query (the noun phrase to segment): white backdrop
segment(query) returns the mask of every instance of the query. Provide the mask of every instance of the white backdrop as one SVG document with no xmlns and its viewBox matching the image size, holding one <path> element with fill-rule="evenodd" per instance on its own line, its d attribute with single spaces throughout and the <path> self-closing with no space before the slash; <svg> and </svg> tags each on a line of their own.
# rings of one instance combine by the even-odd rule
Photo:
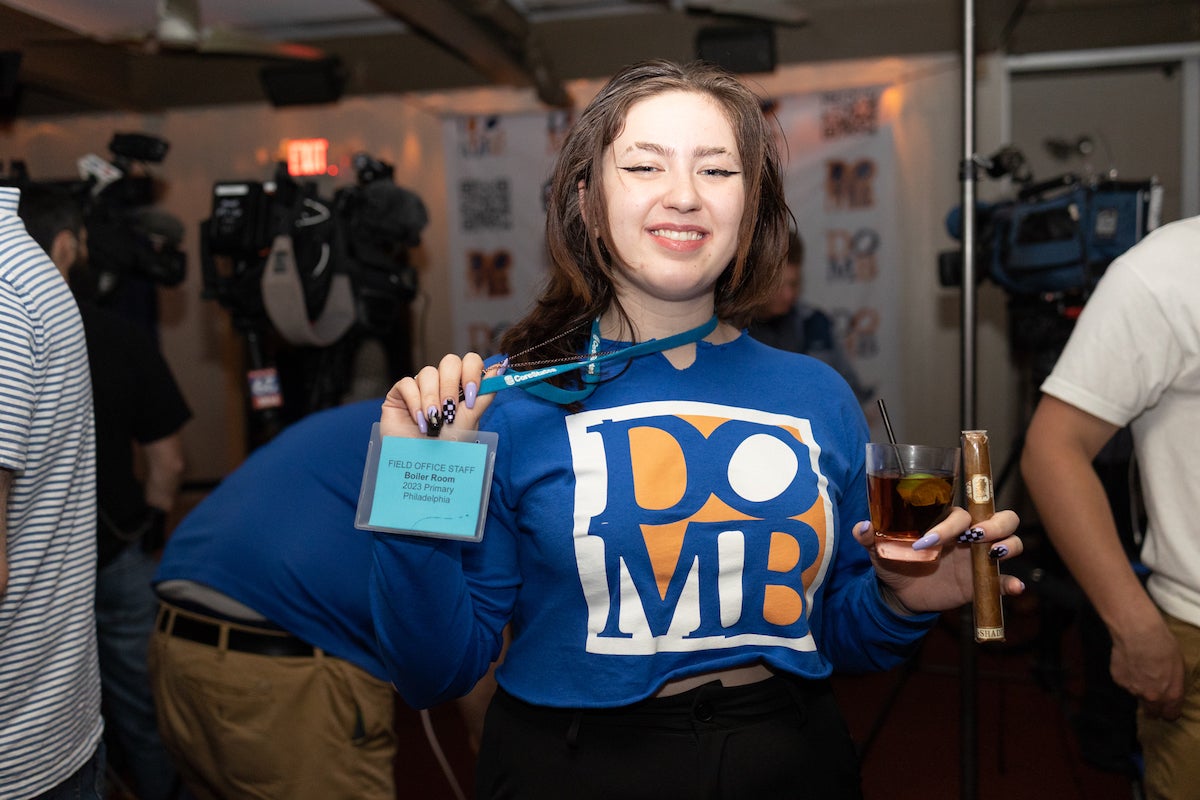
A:
<svg viewBox="0 0 1200 800">
<path fill-rule="evenodd" d="M 899 371 L 902 360 L 900 328 L 900 268 L 896 236 L 898 207 L 895 186 L 895 150 L 890 123 L 881 118 L 882 87 L 863 88 L 787 96 L 778 99 L 775 108 L 787 157 L 784 179 L 788 201 L 806 244 L 802 294 L 808 303 L 828 313 L 861 384 L 873 390 L 866 409 L 876 437 L 883 435 L 873 400 L 884 397 L 892 418 L 904 418 Z"/>
</svg>

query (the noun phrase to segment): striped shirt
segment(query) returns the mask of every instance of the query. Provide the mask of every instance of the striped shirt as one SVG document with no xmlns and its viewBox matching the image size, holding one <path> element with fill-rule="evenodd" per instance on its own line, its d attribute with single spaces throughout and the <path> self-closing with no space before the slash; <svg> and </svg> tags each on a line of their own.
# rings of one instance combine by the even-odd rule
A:
<svg viewBox="0 0 1200 800">
<path fill-rule="evenodd" d="M 87 350 L 79 312 L 64 280 L 41 248 L 28 236 L 17 214 L 19 191 L 0 186 L 0 467 L 13 472 L 5 516 L 9 578 L 7 590 L 0 602 L 0 799 L 33 798 L 68 778 L 91 757 L 101 737 L 100 690 L 94 615 L 96 523 L 93 409 Z"/>
</svg>

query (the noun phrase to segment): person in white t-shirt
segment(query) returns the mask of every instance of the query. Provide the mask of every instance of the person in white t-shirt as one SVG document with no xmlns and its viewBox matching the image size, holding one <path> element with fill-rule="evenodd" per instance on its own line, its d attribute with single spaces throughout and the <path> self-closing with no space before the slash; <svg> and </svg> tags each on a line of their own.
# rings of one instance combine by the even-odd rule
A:
<svg viewBox="0 0 1200 800">
<path fill-rule="evenodd" d="M 1200 216 L 1166 225 L 1150 234 L 1110 265 L 1084 309 L 1060 358 L 1041 388 L 1043 395 L 1030 423 L 1021 464 L 1023 476 L 1050 539 L 1109 630 L 1113 643 L 1110 669 L 1114 680 L 1139 699 L 1138 734 L 1145 762 L 1144 780 L 1147 798 L 1193 797 L 1200 782 L 1200 538 L 1195 531 L 1194 499 L 1200 491 Z M 1130 425 L 1148 520 L 1140 560 L 1151 573 L 1144 587 L 1120 540 L 1108 498 L 1091 461 L 1117 431 Z"/>
</svg>

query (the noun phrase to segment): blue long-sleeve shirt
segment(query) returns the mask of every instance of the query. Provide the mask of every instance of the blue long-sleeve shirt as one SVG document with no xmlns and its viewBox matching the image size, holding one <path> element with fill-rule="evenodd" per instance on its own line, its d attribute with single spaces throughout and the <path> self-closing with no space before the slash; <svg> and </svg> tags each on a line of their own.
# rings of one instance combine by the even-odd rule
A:
<svg viewBox="0 0 1200 800">
<path fill-rule="evenodd" d="M 563 707 L 626 706 L 655 693 L 666 681 L 761 660 L 776 669 L 818 679 L 838 670 L 886 669 L 904 659 L 937 616 L 900 617 L 884 604 L 867 553 L 851 538 L 852 525 L 868 517 L 863 458 L 867 427 L 851 389 L 833 370 L 809 357 L 776 351 L 744 335 L 725 345 L 698 344 L 696 362 L 680 371 L 659 353 L 634 359 L 623 373 L 602 384 L 576 414 L 515 389 L 499 393 L 481 423 L 500 436 L 484 541 L 459 544 L 376 533 L 370 594 L 378 638 L 391 679 L 409 704 L 424 707 L 467 693 L 497 655 L 504 625 L 511 622 L 512 642 L 495 678 L 508 692 L 530 703 Z"/>
</svg>

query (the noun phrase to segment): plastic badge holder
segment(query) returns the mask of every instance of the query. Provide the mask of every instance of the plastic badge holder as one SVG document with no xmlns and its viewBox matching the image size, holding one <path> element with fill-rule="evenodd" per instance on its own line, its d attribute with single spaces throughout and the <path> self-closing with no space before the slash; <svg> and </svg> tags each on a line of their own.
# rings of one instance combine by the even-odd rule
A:
<svg viewBox="0 0 1200 800">
<path fill-rule="evenodd" d="M 416 426 L 411 427 L 412 436 L 381 436 L 378 422 L 372 430 L 355 522 L 356 529 L 466 541 L 480 541 L 483 535 L 498 437 L 496 433 L 483 431 L 457 431 L 445 426 L 436 438 L 420 433 Z"/>
</svg>

